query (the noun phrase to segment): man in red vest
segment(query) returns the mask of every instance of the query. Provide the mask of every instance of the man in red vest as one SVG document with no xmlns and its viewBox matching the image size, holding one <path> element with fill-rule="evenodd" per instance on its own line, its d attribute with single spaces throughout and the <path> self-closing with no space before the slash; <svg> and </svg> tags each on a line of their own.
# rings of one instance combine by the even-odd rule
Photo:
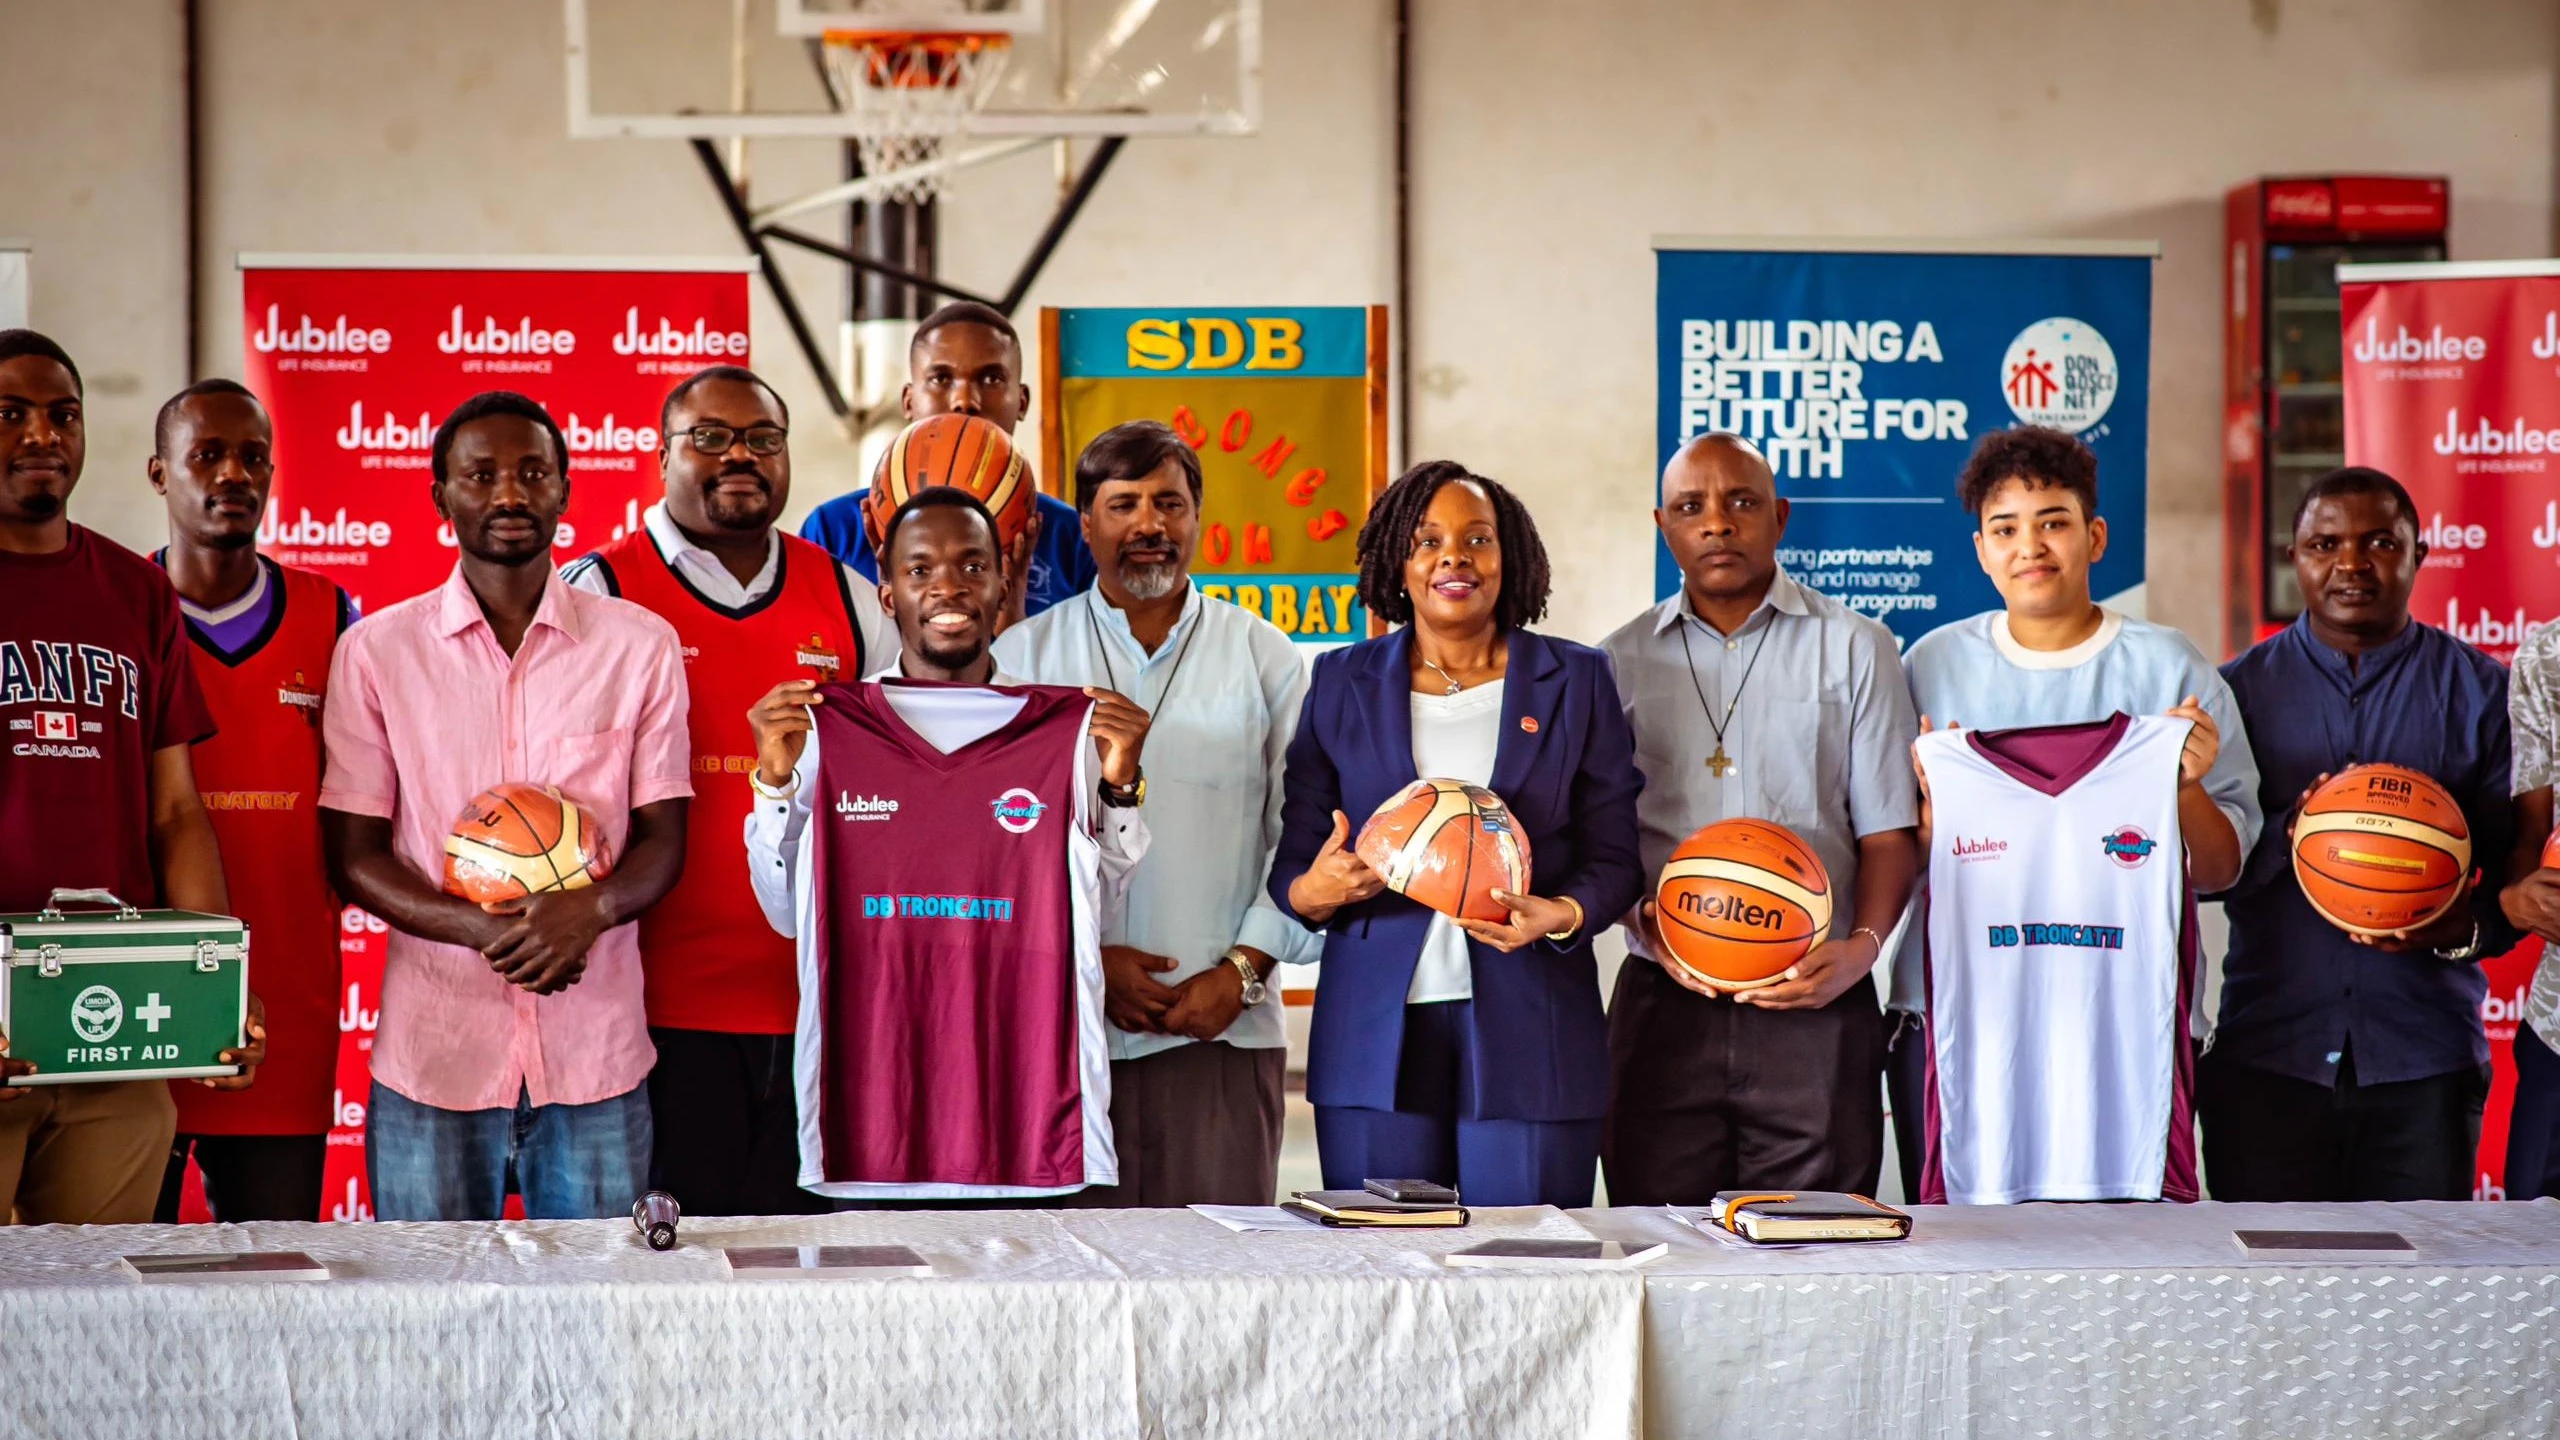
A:
<svg viewBox="0 0 2560 1440">
<path fill-rule="evenodd" d="M 189 1155 L 204 1172 L 207 1202 L 219 1221 L 319 1220 L 328 1134 L 334 1114 L 340 972 L 337 908 L 326 879 L 316 808 L 322 761 L 319 715 L 336 640 L 354 616 L 354 604 L 337 583 L 259 555 L 255 543 L 274 476 L 272 423 L 258 398 L 234 380 L 198 382 L 167 401 L 159 412 L 147 475 L 167 504 L 170 544 L 156 556 L 177 589 L 198 682 L 218 732 L 193 748 L 194 777 L 222 853 L 233 911 L 249 925 L 257 985 L 268 1007 L 269 1047 L 260 1085 L 238 1092 L 172 1081 L 179 1117 L 156 1215 L 174 1223 Z"/>
<path fill-rule="evenodd" d="M 749 883 L 742 841 L 756 759 L 746 713 L 774 685 L 788 679 L 855 682 L 895 660 L 899 640 L 878 606 L 877 589 L 813 544 L 777 530 L 790 488 L 787 409 L 769 385 L 744 368 L 714 365 L 679 382 L 662 408 L 664 500 L 646 509 L 641 528 L 567 567 L 569 584 L 639 603 L 676 627 L 688 682 L 695 796 L 689 819 L 688 864 L 675 889 L 643 918 L 641 936 L 648 1023 L 659 1054 L 648 1083 L 655 1133 L 652 1184 L 674 1195 L 688 1214 L 775 1214 L 825 1211 L 827 1202 L 798 1188 L 798 1117 L 794 1085 L 797 973 L 793 945 L 766 925 Z"/>
</svg>

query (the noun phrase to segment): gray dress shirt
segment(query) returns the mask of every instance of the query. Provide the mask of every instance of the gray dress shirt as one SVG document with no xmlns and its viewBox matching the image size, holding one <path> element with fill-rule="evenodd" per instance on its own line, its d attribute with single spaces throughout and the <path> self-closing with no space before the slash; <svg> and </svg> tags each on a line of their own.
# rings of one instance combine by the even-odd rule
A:
<svg viewBox="0 0 2560 1440">
<path fill-rule="evenodd" d="M 1835 898 L 1833 936 L 1853 929 L 1858 837 L 1918 824 L 1918 795 L 1909 752 L 1918 725 L 1894 641 L 1885 626 L 1799 584 L 1781 570 L 1763 603 L 1732 636 L 1721 634 L 1696 617 L 1683 590 L 1642 614 L 1603 640 L 1634 735 L 1645 786 L 1639 799 L 1640 851 L 1648 875 L 1658 875 L 1673 848 L 1706 823 L 1738 816 L 1784 824 L 1811 846 L 1829 871 Z M 1723 749 L 1736 766 L 1719 780 L 1707 766 L 1718 745 L 1710 715 L 1721 724 L 1729 702 L 1734 714 L 1724 729 Z"/>
</svg>

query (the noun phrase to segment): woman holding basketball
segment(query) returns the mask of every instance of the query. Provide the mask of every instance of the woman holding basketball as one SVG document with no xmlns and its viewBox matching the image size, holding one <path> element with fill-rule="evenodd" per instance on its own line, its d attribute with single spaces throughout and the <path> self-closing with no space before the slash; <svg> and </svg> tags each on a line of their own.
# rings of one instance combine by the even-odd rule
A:
<svg viewBox="0 0 2560 1440">
<path fill-rule="evenodd" d="M 1445 461 L 1415 466 L 1378 497 L 1359 537 L 1362 602 L 1399 629 L 1319 658 L 1286 765 L 1283 826 L 1269 887 L 1281 908 L 1325 935 L 1325 976 L 1314 1010 L 1308 1081 L 1326 1187 L 1358 1189 L 1366 1178 L 1423 1178 L 1455 1184 L 1470 1205 L 1589 1204 L 1608 1093 L 1607 1043 L 1590 935 L 1632 907 L 1640 892 L 1632 738 L 1601 652 L 1527 629 L 1545 610 L 1550 572 L 1530 516 L 1504 486 Z M 1458 781 L 1499 795 L 1531 854 L 1528 893 L 1488 892 L 1504 920 L 1453 919 L 1396 893 L 1353 849 L 1359 823 L 1420 777 Z M 1493 840 L 1500 815 L 1411 840 L 1464 865 Z"/>
</svg>

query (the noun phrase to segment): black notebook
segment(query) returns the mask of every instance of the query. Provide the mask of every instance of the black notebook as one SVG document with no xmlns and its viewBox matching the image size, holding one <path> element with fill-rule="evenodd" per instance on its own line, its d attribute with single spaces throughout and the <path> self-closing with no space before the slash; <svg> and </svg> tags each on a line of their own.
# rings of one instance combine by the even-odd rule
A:
<svg viewBox="0 0 2560 1440">
<path fill-rule="evenodd" d="M 1895 1240 L 1907 1237 L 1911 1228 L 1910 1216 L 1864 1196 L 1842 1192 L 1777 1192 L 1736 1190 L 1717 1192 L 1707 1217 L 1714 1224 L 1756 1243 Z"/>
</svg>

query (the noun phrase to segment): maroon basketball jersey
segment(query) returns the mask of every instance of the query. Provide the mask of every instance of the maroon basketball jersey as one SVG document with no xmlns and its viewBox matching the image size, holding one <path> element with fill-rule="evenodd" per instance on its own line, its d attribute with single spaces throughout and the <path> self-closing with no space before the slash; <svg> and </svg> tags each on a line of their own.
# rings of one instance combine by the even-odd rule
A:
<svg viewBox="0 0 2560 1440">
<path fill-rule="evenodd" d="M 1101 1015 L 1099 848 L 1079 810 L 1079 764 L 1092 702 L 1077 689 L 1056 686 L 968 687 L 895 680 L 826 687 L 814 713 L 818 758 L 808 835 L 816 944 L 802 943 L 802 1185 L 840 1196 L 939 1198 L 1054 1193 L 1117 1180 L 1110 1131 L 1107 1033 Z M 945 753 L 898 709 L 969 730 L 1017 706 L 1011 718 Z"/>
</svg>

